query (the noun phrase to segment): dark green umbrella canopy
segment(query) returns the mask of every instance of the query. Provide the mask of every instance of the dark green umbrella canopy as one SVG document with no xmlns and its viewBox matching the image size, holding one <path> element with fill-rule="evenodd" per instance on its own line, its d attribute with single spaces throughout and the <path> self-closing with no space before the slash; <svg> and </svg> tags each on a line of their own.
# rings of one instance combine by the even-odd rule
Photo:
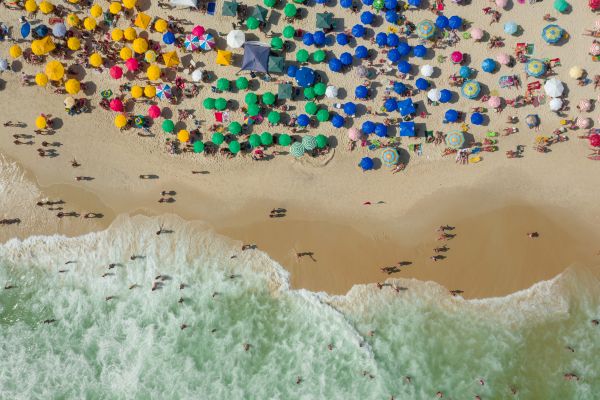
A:
<svg viewBox="0 0 600 400">
<path fill-rule="evenodd" d="M 270 43 L 272 51 L 273 50 L 281 50 L 283 47 L 283 40 L 279 37 L 273 37 Z"/>
<path fill-rule="evenodd" d="M 258 28 L 260 23 L 259 22 L 255 17 L 249 17 L 246 21 L 246 25 L 248 29 L 253 30 Z"/>
<path fill-rule="evenodd" d="M 225 1 L 223 4 L 222 11 L 222 15 L 225 16 L 236 16 L 237 14 L 237 8 L 238 4 L 236 2 L 232 1 Z"/>
<path fill-rule="evenodd" d="M 218 145 L 222 144 L 224 140 L 224 136 L 223 134 L 219 132 L 214 132 L 216 133 L 213 133 L 211 140 L 214 144 Z"/>
<path fill-rule="evenodd" d="M 252 147 L 256 147 L 261 145 L 261 139 L 259 135 L 255 134 L 251 134 L 249 138 L 249 142 Z"/>
<path fill-rule="evenodd" d="M 294 37 L 296 31 L 294 27 L 290 25 L 286 25 L 288 26 L 285 26 L 282 33 L 285 38 L 290 39 Z"/>
<path fill-rule="evenodd" d="M 291 143 L 291 137 L 287 134 L 280 134 L 278 138 L 278 144 L 282 146 L 289 146 Z"/>
<path fill-rule="evenodd" d="M 215 102 L 215 108 L 220 111 L 222 111 L 226 109 L 227 107 L 227 100 L 223 98 L 217 98 Z"/>
<path fill-rule="evenodd" d="M 276 5 L 277 1 L 278 0 L 264 0 L 263 3 L 266 7 L 274 7 Z"/>
<path fill-rule="evenodd" d="M 316 28 L 319 29 L 327 29 L 331 27 L 332 23 L 332 18 L 333 14 L 331 13 L 317 13 L 316 16 Z"/>
<path fill-rule="evenodd" d="M 321 122 L 323 122 L 328 121 L 330 116 L 328 110 L 324 109 L 322 109 L 317 112 L 317 120 Z"/>
<path fill-rule="evenodd" d="M 257 116 L 260 112 L 260 107 L 259 105 L 255 103 L 256 104 L 250 104 L 248 107 L 248 115 L 252 117 L 255 116 Z"/>
<path fill-rule="evenodd" d="M 284 13 L 286 17 L 291 18 L 295 16 L 297 12 L 297 9 L 295 5 L 291 3 L 288 3 L 284 8 Z"/>
<path fill-rule="evenodd" d="M 217 89 L 222 91 L 226 91 L 228 90 L 230 86 L 230 82 L 228 79 L 224 78 L 219 78 L 217 81 Z"/>
<path fill-rule="evenodd" d="M 318 110 L 318 107 L 313 101 L 306 103 L 305 108 L 305 112 L 310 115 L 314 115 L 316 114 Z"/>
<path fill-rule="evenodd" d="M 168 119 L 167 119 L 163 121 L 162 126 L 163 131 L 169 133 L 173 132 L 175 125 L 172 120 Z"/>
<path fill-rule="evenodd" d="M 299 4 L 304 3 L 305 0 L 293 0 L 294 2 Z"/>
<path fill-rule="evenodd" d="M 296 61 L 303 63 L 307 62 L 309 55 L 308 51 L 305 49 L 300 49 L 296 54 Z"/>
<path fill-rule="evenodd" d="M 249 105 L 257 103 L 258 99 L 257 95 L 254 93 L 250 92 L 245 95 L 245 102 L 248 106 Z"/>
<path fill-rule="evenodd" d="M 253 10 L 251 17 L 257 18 L 256 19 L 260 22 L 261 22 L 265 23 L 268 12 L 268 10 L 260 5 L 256 5 Z"/>
<path fill-rule="evenodd" d="M 273 142 L 273 137 L 270 133 L 266 132 L 263 132 L 260 136 L 260 141 L 262 145 L 267 146 L 271 145 Z"/>
<path fill-rule="evenodd" d="M 213 98 L 207 97 L 209 98 L 205 98 L 203 102 L 203 107 L 208 110 L 211 110 L 215 108 L 215 99 Z"/>
<path fill-rule="evenodd" d="M 193 145 L 193 151 L 196 153 L 201 153 L 204 149 L 204 143 L 200 141 L 195 141 Z"/>
<path fill-rule="evenodd" d="M 320 49 L 312 53 L 312 60 L 316 63 L 320 63 L 324 61 L 326 57 L 326 54 L 324 50 Z"/>
<path fill-rule="evenodd" d="M 272 124 L 276 124 L 280 122 L 281 116 L 279 112 L 275 111 L 270 111 L 270 112 L 268 115 L 268 121 Z"/>
<path fill-rule="evenodd" d="M 262 96 L 262 103 L 266 105 L 272 105 L 275 103 L 276 99 L 275 95 L 273 93 L 269 92 L 265 92 Z"/>
<path fill-rule="evenodd" d="M 293 88 L 291 84 L 283 83 L 285 84 L 279 84 L 278 89 L 278 98 L 283 99 L 291 99 L 292 97 Z"/>
<path fill-rule="evenodd" d="M 308 87 L 304 89 L 303 93 L 305 98 L 309 100 L 311 100 L 315 98 L 315 92 L 313 88 L 312 87 Z"/>
<path fill-rule="evenodd" d="M 328 141 L 326 136 L 322 134 L 318 134 L 315 138 L 316 139 L 317 147 L 322 149 L 323 148 L 327 146 L 327 143 Z"/>
<path fill-rule="evenodd" d="M 235 84 L 237 89 L 242 90 L 244 90 L 248 88 L 249 84 L 249 82 L 247 78 L 245 77 L 238 77 L 236 80 Z"/>
<path fill-rule="evenodd" d="M 238 135 L 241 133 L 242 129 L 242 127 L 240 123 L 236 121 L 229 123 L 228 129 L 231 134 Z"/>
<path fill-rule="evenodd" d="M 235 154 L 239 153 L 239 152 L 241 148 L 240 144 L 238 141 L 234 140 L 229 143 L 228 147 L 231 152 L 231 153 Z"/>
<path fill-rule="evenodd" d="M 325 94 L 326 90 L 327 87 L 325 83 L 321 82 L 318 83 L 313 86 L 314 90 L 314 91 L 317 96 L 322 96 Z"/>
<path fill-rule="evenodd" d="M 271 55 L 268 60 L 268 72 L 273 73 L 282 73 L 284 68 L 284 58 L 279 56 L 275 56 Z"/>
</svg>

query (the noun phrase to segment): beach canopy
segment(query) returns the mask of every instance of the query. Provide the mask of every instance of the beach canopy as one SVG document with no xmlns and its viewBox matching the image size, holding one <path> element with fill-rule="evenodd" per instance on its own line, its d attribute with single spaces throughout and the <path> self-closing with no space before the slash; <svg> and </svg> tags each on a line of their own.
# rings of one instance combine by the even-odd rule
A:
<svg viewBox="0 0 600 400">
<path fill-rule="evenodd" d="M 389 167 L 396 165 L 399 161 L 399 154 L 397 150 L 393 148 L 386 148 L 381 154 L 381 159 L 383 163 L 383 164 Z"/>
<path fill-rule="evenodd" d="M 547 95 L 551 97 L 559 97 L 563 94 L 564 90 L 564 86 L 563 84 L 559 79 L 555 78 L 550 78 L 552 79 L 547 80 L 545 84 L 544 85 L 544 90 Z"/>
<path fill-rule="evenodd" d="M 236 16 L 237 14 L 237 9 L 238 5 L 237 2 L 233 1 L 225 1 L 223 4 L 221 14 L 224 16 Z"/>
<path fill-rule="evenodd" d="M 54 50 L 56 47 L 50 36 L 46 36 L 46 37 L 32 41 L 31 47 L 32 53 L 38 56 L 42 56 L 45 55 Z"/>
<path fill-rule="evenodd" d="M 253 10 L 251 16 L 255 18 L 260 22 L 265 23 L 268 12 L 268 10 L 260 5 L 256 5 Z"/>
<path fill-rule="evenodd" d="M 401 101 L 398 101 L 398 109 L 400 113 L 403 116 L 405 116 L 416 113 L 416 109 L 411 98 L 406 99 Z"/>
<path fill-rule="evenodd" d="M 463 96 L 469 99 L 475 99 L 479 95 L 481 91 L 481 87 L 480 83 L 474 80 L 467 80 L 469 81 L 465 81 L 461 89 L 461 94 L 462 92 Z"/>
<path fill-rule="evenodd" d="M 134 22 L 134 25 L 144 30 L 146 30 L 149 25 L 151 21 L 151 17 L 148 15 L 142 12 L 141 12 L 137 14 L 137 15 Z"/>
<path fill-rule="evenodd" d="M 227 66 L 231 64 L 232 54 L 230 51 L 220 50 L 221 49 L 217 50 L 216 62 L 218 65 L 222 65 Z"/>
<path fill-rule="evenodd" d="M 317 13 L 316 16 L 316 28 L 319 29 L 327 29 L 331 28 L 333 23 L 332 20 L 333 14 L 328 12 L 326 13 Z"/>
<path fill-rule="evenodd" d="M 361 169 L 362 167 L 363 171 L 365 171 L 373 169 L 374 165 L 373 159 L 369 157 L 363 157 L 360 162 L 359 165 Z"/>
<path fill-rule="evenodd" d="M 444 117 L 447 122 L 456 122 L 458 119 L 459 115 L 458 111 L 453 109 L 448 109 L 450 110 L 447 110 Z"/>
<path fill-rule="evenodd" d="M 284 65 L 284 58 L 279 56 L 275 56 L 271 55 L 268 60 L 268 72 L 271 73 L 283 73 Z"/>
<path fill-rule="evenodd" d="M 542 31 L 542 37 L 546 43 L 554 44 L 560 41 L 563 37 L 564 31 L 561 27 L 555 24 L 551 24 L 544 27 Z"/>
<path fill-rule="evenodd" d="M 417 34 L 418 36 L 423 39 L 428 39 L 432 37 L 435 33 L 435 25 L 431 20 L 425 19 L 418 23 L 417 28 L 416 26 Z"/>
<path fill-rule="evenodd" d="M 283 83 L 278 85 L 278 98 L 283 99 L 291 99 L 292 97 L 293 88 L 291 84 L 285 83 Z"/>
<path fill-rule="evenodd" d="M 457 131 L 452 131 L 446 134 L 445 141 L 448 146 L 452 148 L 458 149 L 462 147 L 464 144 L 465 140 L 463 132 L 456 130 Z"/>
<path fill-rule="evenodd" d="M 244 52 L 241 70 L 246 70 L 258 72 L 268 72 L 268 60 L 270 51 L 270 47 L 268 45 L 258 42 L 246 42 L 244 46 Z"/>
</svg>

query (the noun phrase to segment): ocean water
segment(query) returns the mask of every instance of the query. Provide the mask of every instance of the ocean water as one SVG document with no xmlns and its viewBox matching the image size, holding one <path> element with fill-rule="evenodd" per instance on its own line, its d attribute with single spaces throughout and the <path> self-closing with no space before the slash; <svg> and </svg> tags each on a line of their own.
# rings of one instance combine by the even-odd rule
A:
<svg viewBox="0 0 600 400">
<path fill-rule="evenodd" d="M 108 230 L 72 238 L 56 236 L 11 240 L 0 246 L 0 285 L 13 284 L 14 289 L 0 289 L 0 399 L 391 399 L 432 399 L 439 390 L 452 399 L 471 399 L 478 394 L 483 399 L 600 399 L 600 328 L 589 321 L 600 316 L 599 283 L 585 272 L 569 270 L 555 279 L 504 298 L 468 301 L 448 295 L 447 290 L 435 284 L 402 279 L 394 283 L 407 290 L 377 289 L 372 286 L 355 286 L 345 297 L 289 289 L 287 273 L 265 254 L 257 250 L 241 251 L 238 244 L 217 235 L 204 226 L 171 217 L 152 218 L 120 216 Z M 160 290 L 150 290 L 158 274 L 166 277 Z M 564 373 L 577 373 L 580 381 L 565 381 Z M 155 235 L 160 224 L 174 232 Z M 121 264 L 109 270 L 109 263 Z M 511 386 L 519 391 L 511 396 Z"/>
</svg>

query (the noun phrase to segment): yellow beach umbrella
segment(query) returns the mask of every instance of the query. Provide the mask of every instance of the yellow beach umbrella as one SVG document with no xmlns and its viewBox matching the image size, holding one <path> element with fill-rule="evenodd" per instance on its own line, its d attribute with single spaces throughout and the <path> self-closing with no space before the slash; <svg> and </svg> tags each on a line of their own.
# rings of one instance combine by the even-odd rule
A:
<svg viewBox="0 0 600 400">
<path fill-rule="evenodd" d="M 570 77 L 574 79 L 580 79 L 583 75 L 583 70 L 581 67 L 577 66 L 574 66 L 570 68 L 569 73 Z"/>
<path fill-rule="evenodd" d="M 144 91 L 142 87 L 135 85 L 131 87 L 130 93 L 132 97 L 136 99 L 142 97 Z"/>
<path fill-rule="evenodd" d="M 156 88 L 153 86 L 149 85 L 144 88 L 144 96 L 148 98 L 152 98 L 155 97 L 156 93 Z"/>
<path fill-rule="evenodd" d="M 111 32 L 111 39 L 114 41 L 119 41 L 123 39 L 124 33 L 122 29 L 118 28 L 114 28 Z"/>
<path fill-rule="evenodd" d="M 132 9 L 134 8 L 136 4 L 136 0 L 123 0 L 123 7 L 127 9 Z"/>
<path fill-rule="evenodd" d="M 79 0 L 68 0 L 69 3 L 75 4 L 79 3 Z"/>
<path fill-rule="evenodd" d="M 151 21 L 151 17 L 143 12 L 139 12 L 141 13 L 138 13 L 134 22 L 134 25 L 140 28 L 146 30 Z"/>
<path fill-rule="evenodd" d="M 157 80 L 160 78 L 161 72 L 160 68 L 157 65 L 153 64 L 148 67 L 146 72 L 147 76 L 148 79 L 152 81 Z"/>
<path fill-rule="evenodd" d="M 37 11 L 38 7 L 35 1 L 36 0 L 27 0 L 25 3 L 25 10 L 29 13 L 33 13 Z"/>
<path fill-rule="evenodd" d="M 96 68 L 101 66 L 103 63 L 103 59 L 102 57 L 98 52 L 91 54 L 88 60 L 90 65 L 91 65 Z"/>
<path fill-rule="evenodd" d="M 44 73 L 40 73 L 42 72 L 38 73 L 37 73 L 35 77 L 35 81 L 38 86 L 44 87 L 47 85 L 48 81 L 48 76 Z"/>
<path fill-rule="evenodd" d="M 164 53 L 163 56 L 163 60 L 167 68 L 168 67 L 173 67 L 179 65 L 180 61 L 175 51 L 170 51 L 172 52 Z"/>
<path fill-rule="evenodd" d="M 217 52 L 216 61 L 217 64 L 227 66 L 231 64 L 232 53 L 229 51 L 222 50 L 218 50 Z"/>
<path fill-rule="evenodd" d="M 31 49 L 34 54 L 39 56 L 47 54 L 56 48 L 55 44 L 49 36 L 44 37 L 44 38 L 32 41 Z"/>
<path fill-rule="evenodd" d="M 77 94 L 80 90 L 80 83 L 78 80 L 74 79 L 70 79 L 66 81 L 65 85 L 65 89 L 67 93 L 72 94 Z"/>
<path fill-rule="evenodd" d="M 90 9 L 90 15 L 95 18 L 97 18 L 101 16 L 103 14 L 103 10 L 101 6 L 97 4 L 94 4 Z"/>
<path fill-rule="evenodd" d="M 90 17 L 86 17 L 84 21 L 84 28 L 89 31 L 93 31 L 96 28 L 97 24 L 96 20 L 94 18 Z"/>
<path fill-rule="evenodd" d="M 80 49 L 81 45 L 80 40 L 76 37 L 72 36 L 74 37 L 70 37 L 67 41 L 67 47 L 71 50 L 75 51 Z"/>
<path fill-rule="evenodd" d="M 72 13 L 71 13 L 67 16 L 66 21 L 67 25 L 71 27 L 75 27 L 79 25 L 80 21 L 80 19 L 76 14 Z"/>
<path fill-rule="evenodd" d="M 143 38 L 138 38 L 133 41 L 132 47 L 134 51 L 135 52 L 139 54 L 145 53 L 147 51 L 148 47 L 148 42 Z"/>
<path fill-rule="evenodd" d="M 22 54 L 22 50 L 18 44 L 14 44 L 16 45 L 11 46 L 9 50 L 9 53 L 12 58 L 17 58 L 21 56 Z"/>
<path fill-rule="evenodd" d="M 112 2 L 109 7 L 109 12 L 112 14 L 117 14 L 122 11 L 122 7 L 121 3 L 116 2 Z"/>
<path fill-rule="evenodd" d="M 125 61 L 133 57 L 133 53 L 131 49 L 127 47 L 123 47 L 120 51 L 120 53 L 119 53 L 122 60 Z"/>
<path fill-rule="evenodd" d="M 189 141 L 190 137 L 190 132 L 184 129 L 182 129 L 178 132 L 177 137 L 178 139 L 181 143 L 185 143 Z"/>
<path fill-rule="evenodd" d="M 54 10 L 54 5 L 51 3 L 45 0 L 39 4 L 39 7 L 40 11 L 44 14 L 48 14 Z"/>
<path fill-rule="evenodd" d="M 49 79 L 53 81 L 58 81 L 62 79 L 64 75 L 64 67 L 59 61 L 53 60 L 46 64 L 45 71 L 46 74 L 48 78 Z"/>
<path fill-rule="evenodd" d="M 124 30 L 124 36 L 126 40 L 131 41 L 135 40 L 137 37 L 137 33 L 136 31 L 133 27 L 129 27 Z"/>
<path fill-rule="evenodd" d="M 151 50 L 149 50 L 145 52 L 144 57 L 145 61 L 149 63 L 152 63 L 156 61 L 157 57 L 157 53 Z"/>
<path fill-rule="evenodd" d="M 118 128 L 122 128 L 126 126 L 127 124 L 127 120 L 126 116 L 122 114 L 119 114 L 115 117 L 114 122 L 115 126 Z"/>
<path fill-rule="evenodd" d="M 154 24 L 154 28 L 157 32 L 162 33 L 166 32 L 166 31 L 168 27 L 168 23 L 163 19 L 158 18 Z"/>
<path fill-rule="evenodd" d="M 40 115 L 40 116 L 37 117 L 35 121 L 36 127 L 39 129 L 45 129 L 47 126 L 47 121 L 45 117 Z"/>
</svg>

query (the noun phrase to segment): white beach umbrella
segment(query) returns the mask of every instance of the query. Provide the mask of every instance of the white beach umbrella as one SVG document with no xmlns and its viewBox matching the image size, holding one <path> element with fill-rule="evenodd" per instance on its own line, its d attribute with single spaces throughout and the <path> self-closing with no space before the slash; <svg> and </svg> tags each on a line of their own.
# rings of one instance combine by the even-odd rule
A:
<svg viewBox="0 0 600 400">
<path fill-rule="evenodd" d="M 245 42 L 245 35 L 243 31 L 239 30 L 233 30 L 228 33 L 226 40 L 228 46 L 235 49 L 236 48 L 241 48 Z"/>
<path fill-rule="evenodd" d="M 8 70 L 9 66 L 8 61 L 5 59 L 0 59 L 0 72 L 2 72 Z"/>
<path fill-rule="evenodd" d="M 439 89 L 433 88 L 434 89 L 429 90 L 427 94 L 427 96 L 430 100 L 434 102 L 438 102 L 439 101 L 441 97 L 441 93 Z"/>
<path fill-rule="evenodd" d="M 550 110 L 555 112 L 560 110 L 562 107 L 563 103 L 562 99 L 558 98 L 552 98 L 549 103 Z"/>
<path fill-rule="evenodd" d="M 338 95 L 338 88 L 334 86 L 327 86 L 325 94 L 327 98 L 336 98 Z"/>
<path fill-rule="evenodd" d="M 556 78 L 551 78 L 545 83 L 544 88 L 546 94 L 551 97 L 560 97 L 562 94 L 564 90 L 564 86 L 562 82 L 558 79 Z"/>
<path fill-rule="evenodd" d="M 421 75 L 425 77 L 430 77 L 433 75 L 434 69 L 432 65 L 426 64 L 421 67 L 420 70 Z"/>
<path fill-rule="evenodd" d="M 198 68 L 194 70 L 191 75 L 193 81 L 195 82 L 199 82 L 202 80 L 203 72 L 201 68 Z"/>
</svg>

